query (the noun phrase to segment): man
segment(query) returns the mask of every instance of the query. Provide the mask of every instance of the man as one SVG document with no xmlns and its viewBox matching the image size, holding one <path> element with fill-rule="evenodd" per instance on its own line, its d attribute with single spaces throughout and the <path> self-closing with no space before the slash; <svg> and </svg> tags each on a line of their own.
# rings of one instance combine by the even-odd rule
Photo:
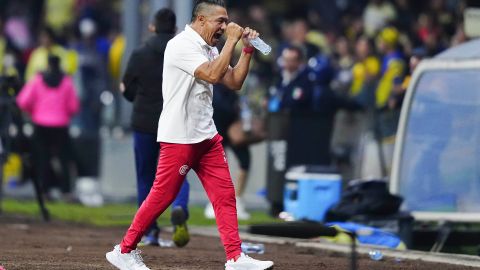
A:
<svg viewBox="0 0 480 270">
<path fill-rule="evenodd" d="M 241 252 L 241 242 L 238 232 L 238 224 L 235 205 L 235 192 L 222 144 L 222 138 L 217 132 L 212 119 L 213 112 L 212 101 L 212 84 L 221 83 L 232 89 L 240 89 L 246 77 L 254 48 L 250 44 L 249 40 L 258 36 L 257 32 L 248 28 L 244 29 L 233 22 L 228 23 L 228 17 L 224 0 L 197 0 L 194 6 L 191 24 L 186 26 L 184 31 L 168 42 L 165 52 L 163 91 L 164 103 L 163 110 L 159 121 L 158 140 L 162 145 L 154 184 L 148 196 L 137 212 L 131 225 L 123 238 L 122 243 L 106 254 L 107 260 L 120 269 L 147 269 L 136 247 L 142 236 L 150 224 L 166 209 L 180 189 L 185 176 L 192 167 L 200 179 L 215 210 L 219 232 L 227 257 L 225 269 L 229 270 L 244 269 L 271 269 L 273 262 L 252 259 Z M 241 38 L 244 46 L 242 54 L 235 68 L 229 66 L 234 48 Z M 214 47 L 225 32 L 227 39 L 221 53 Z"/>
<path fill-rule="evenodd" d="M 283 203 L 284 191 L 284 177 L 287 167 L 275 165 L 277 161 L 283 159 L 286 165 L 288 152 L 293 152 L 289 145 L 289 139 L 293 133 L 307 133 L 306 127 L 296 130 L 292 130 L 288 128 L 292 115 L 296 115 L 301 114 L 305 115 L 312 112 L 312 95 L 315 77 L 312 71 L 306 63 L 304 50 L 300 46 L 290 45 L 284 48 L 280 53 L 281 70 L 277 80 L 274 86 L 270 88 L 268 99 L 268 109 L 270 113 L 268 128 L 270 136 L 275 139 L 270 139 L 268 149 L 275 149 L 275 155 L 270 155 L 267 186 L 267 198 L 270 203 L 270 216 L 277 217 L 284 209 Z M 281 144 L 286 147 L 280 147 Z"/>
<path fill-rule="evenodd" d="M 315 78 L 313 72 L 305 63 L 304 53 L 300 46 L 288 46 L 282 50 L 281 55 L 282 70 L 280 75 L 280 79 L 274 88 L 270 91 L 269 106 L 269 112 L 275 112 L 285 110 L 292 112 L 308 112 L 312 110 L 312 96 Z"/>
<path fill-rule="evenodd" d="M 302 164 L 329 166 L 332 162 L 330 147 L 333 129 L 333 123 L 336 112 L 340 109 L 355 110 L 360 109 L 357 104 L 335 94 L 328 86 L 329 76 L 329 62 L 322 63 L 318 62 L 312 67 L 307 65 L 304 50 L 297 46 L 288 46 L 282 50 L 280 61 L 282 69 L 278 83 L 270 89 L 268 108 L 273 117 L 283 117 L 282 122 L 285 126 L 284 131 L 275 140 L 283 143 L 284 147 L 278 147 L 276 155 L 285 157 L 285 166 L 274 167 L 274 157 L 269 160 L 270 169 L 267 185 L 267 197 L 271 205 L 270 214 L 276 216 L 283 211 L 284 172 L 288 168 L 295 165 Z M 279 125 L 273 125 L 275 120 L 270 120 L 270 133 L 274 134 Z M 270 142 L 270 149 L 277 146 Z M 274 116 L 278 111 L 280 115 Z M 279 177 L 278 172 L 282 173 Z"/>
<path fill-rule="evenodd" d="M 389 175 L 393 158 L 393 151 L 398 122 L 400 114 L 400 109 L 388 109 L 388 104 L 395 92 L 395 89 L 400 89 L 401 87 L 405 71 L 404 55 L 399 48 L 399 42 L 400 34 L 395 27 L 385 27 L 379 34 L 377 38 L 377 43 L 378 51 L 383 54 L 379 80 L 375 92 L 374 129 L 374 135 L 378 145 L 378 156 L 380 172 L 379 176 L 382 177 Z M 371 175 L 375 175 L 375 172 L 365 172 Z"/>
<path fill-rule="evenodd" d="M 162 93 L 162 80 L 164 53 L 168 41 L 174 37 L 176 30 L 176 16 L 172 10 L 165 8 L 158 11 L 155 15 L 153 23 L 148 28 L 155 33 L 142 47 L 133 52 L 128 64 L 120 89 L 128 100 L 134 103 L 132 122 L 137 182 L 138 205 L 140 206 L 147 196 L 153 184 L 155 177 L 156 167 L 160 146 L 156 139 L 159 118 L 161 113 L 163 100 Z M 189 192 L 188 182 L 184 181 L 179 194 L 173 203 L 172 220 L 174 227 L 173 240 L 177 246 L 184 246 L 190 240 L 185 222 L 188 215 L 187 207 Z M 140 244 L 145 245 L 158 245 L 159 226 L 154 220 Z"/>
</svg>

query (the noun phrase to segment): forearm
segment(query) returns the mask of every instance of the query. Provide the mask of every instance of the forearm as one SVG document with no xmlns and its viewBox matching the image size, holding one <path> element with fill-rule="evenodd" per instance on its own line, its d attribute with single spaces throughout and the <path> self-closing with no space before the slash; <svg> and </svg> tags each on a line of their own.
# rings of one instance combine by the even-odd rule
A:
<svg viewBox="0 0 480 270">
<path fill-rule="evenodd" d="M 199 78 L 213 84 L 217 83 L 222 80 L 228 70 L 229 65 L 231 60 L 236 43 L 235 41 L 228 39 L 227 40 L 221 52 L 218 57 L 214 60 L 206 63 L 198 68 L 195 72 L 195 77 Z"/>
<path fill-rule="evenodd" d="M 242 53 L 236 66 L 228 71 L 224 78 L 223 82 L 225 85 L 233 90 L 240 90 L 245 80 L 248 73 L 251 60 L 252 56 L 252 53 L 250 53 L 242 52 Z"/>
</svg>

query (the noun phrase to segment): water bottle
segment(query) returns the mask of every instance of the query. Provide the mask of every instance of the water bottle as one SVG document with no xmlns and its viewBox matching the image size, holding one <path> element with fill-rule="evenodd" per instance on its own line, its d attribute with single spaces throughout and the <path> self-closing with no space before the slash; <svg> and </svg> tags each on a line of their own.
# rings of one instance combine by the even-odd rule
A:
<svg viewBox="0 0 480 270">
<path fill-rule="evenodd" d="M 242 242 L 241 247 L 243 253 L 247 254 L 252 253 L 263 254 L 265 250 L 264 245 L 260 243 L 254 243 Z"/>
<path fill-rule="evenodd" d="M 240 105 L 242 125 L 242 129 L 246 132 L 250 132 L 252 128 L 252 113 L 249 106 L 248 101 L 246 96 L 242 96 L 240 99 Z"/>
<path fill-rule="evenodd" d="M 272 50 L 271 46 L 265 43 L 260 37 L 256 37 L 256 38 L 250 40 L 250 44 L 258 50 L 265 55 L 268 55 L 271 51 Z"/>
<path fill-rule="evenodd" d="M 172 240 L 162 239 L 163 238 L 158 238 L 158 242 L 160 247 L 166 247 L 164 248 L 174 247 L 175 244 L 174 243 Z"/>
<path fill-rule="evenodd" d="M 383 256 L 383 253 L 381 251 L 377 250 L 371 250 L 370 252 L 369 250 L 369 255 L 372 260 L 377 261 L 378 261 L 382 260 Z"/>
</svg>

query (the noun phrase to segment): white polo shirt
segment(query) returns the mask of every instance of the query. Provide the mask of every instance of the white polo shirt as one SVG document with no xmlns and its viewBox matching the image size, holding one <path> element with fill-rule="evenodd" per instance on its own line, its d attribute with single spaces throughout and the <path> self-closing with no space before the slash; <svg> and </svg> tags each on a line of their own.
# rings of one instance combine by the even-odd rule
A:
<svg viewBox="0 0 480 270">
<path fill-rule="evenodd" d="M 217 133 L 216 127 L 213 121 L 213 108 L 212 104 L 213 90 L 212 84 L 194 77 L 195 70 L 203 63 L 214 60 L 219 54 L 217 48 L 209 46 L 197 32 L 192 29 L 189 25 L 186 25 L 185 30 L 169 41 L 165 50 L 163 76 L 163 110 L 160 117 L 158 126 L 157 141 L 162 142 L 185 144 L 197 143 L 207 139 L 213 138 Z"/>
</svg>

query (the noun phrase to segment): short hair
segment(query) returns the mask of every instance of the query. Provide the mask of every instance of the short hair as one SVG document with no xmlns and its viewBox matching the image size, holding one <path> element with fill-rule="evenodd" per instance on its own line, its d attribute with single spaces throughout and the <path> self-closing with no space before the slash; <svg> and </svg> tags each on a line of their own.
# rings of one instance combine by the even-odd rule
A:
<svg viewBox="0 0 480 270">
<path fill-rule="evenodd" d="M 176 16 L 174 12 L 170 9 L 168 8 L 163 8 L 159 10 L 158 10 L 154 16 L 154 19 L 153 24 L 155 27 L 155 31 L 157 34 L 162 33 L 166 33 L 171 34 L 175 33 L 176 29 Z"/>
<path fill-rule="evenodd" d="M 197 17 L 201 11 L 205 10 L 206 6 L 211 5 L 222 6 L 220 7 L 226 8 L 226 5 L 224 0 L 196 0 L 192 11 L 192 15 L 191 22 L 194 22 Z"/>
</svg>

